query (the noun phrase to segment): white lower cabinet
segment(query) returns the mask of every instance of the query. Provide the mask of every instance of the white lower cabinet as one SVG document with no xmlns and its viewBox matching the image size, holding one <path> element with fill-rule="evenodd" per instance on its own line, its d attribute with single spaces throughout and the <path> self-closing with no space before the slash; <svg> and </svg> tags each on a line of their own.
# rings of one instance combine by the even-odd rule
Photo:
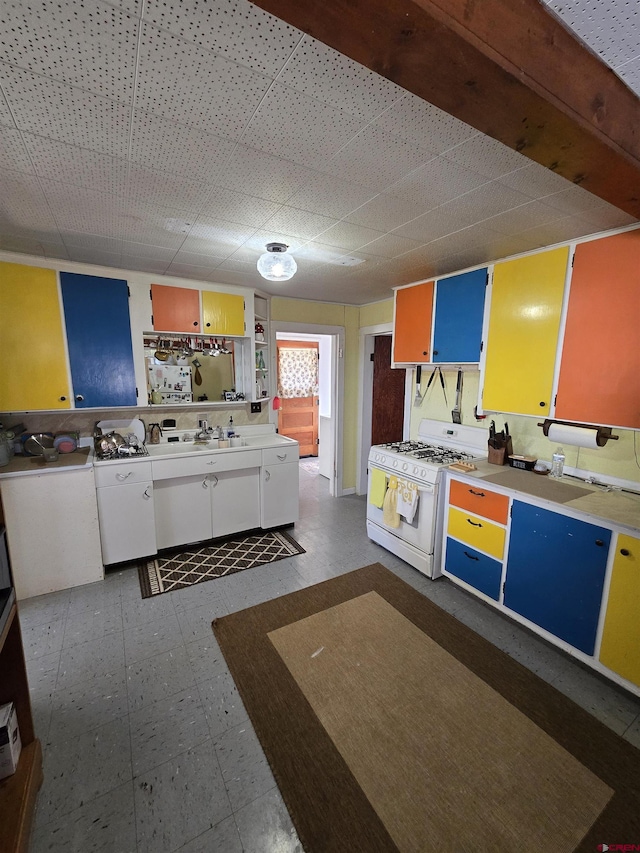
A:
<svg viewBox="0 0 640 853">
<path fill-rule="evenodd" d="M 156 540 L 158 550 L 192 542 L 196 542 L 211 538 L 213 534 L 209 474 L 155 481 L 154 486 L 154 497 Z"/>
<path fill-rule="evenodd" d="M 213 537 L 222 536 L 260 527 L 260 490 L 259 473 L 260 469 L 256 468 L 230 471 L 210 475 L 211 487 Z"/>
<path fill-rule="evenodd" d="M 263 450 L 263 461 L 261 487 L 261 528 L 270 528 L 297 522 L 299 515 L 299 453 L 297 445 L 295 449 L 273 448 Z"/>
<path fill-rule="evenodd" d="M 15 590 L 19 600 L 102 580 L 104 573 L 101 556 L 97 506 L 93 470 L 88 467 L 69 470 L 59 469 L 36 475 L 9 477 L 1 479 L 0 488 Z"/>
<path fill-rule="evenodd" d="M 116 461 L 96 470 L 96 488 L 103 562 L 107 565 L 152 555 L 157 552 L 154 510 L 154 496 L 150 463 L 129 463 L 122 465 Z"/>
</svg>

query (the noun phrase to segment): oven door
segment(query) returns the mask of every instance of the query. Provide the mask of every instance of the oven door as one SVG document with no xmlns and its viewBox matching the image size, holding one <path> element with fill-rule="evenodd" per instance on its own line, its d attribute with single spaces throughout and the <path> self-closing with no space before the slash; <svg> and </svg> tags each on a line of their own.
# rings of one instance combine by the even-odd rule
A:
<svg viewBox="0 0 640 853">
<path fill-rule="evenodd" d="M 413 519 L 410 523 L 400 514 L 400 527 L 392 527 L 386 524 L 383 517 L 383 509 L 376 506 L 370 502 L 371 486 L 371 465 L 368 476 L 367 513 L 367 520 L 396 537 L 422 551 L 429 554 L 433 553 L 435 533 L 437 486 L 433 484 L 419 483 L 418 488 L 419 498 Z M 408 482 L 413 482 L 410 477 L 403 477 Z M 389 472 L 385 472 L 388 485 Z"/>
</svg>

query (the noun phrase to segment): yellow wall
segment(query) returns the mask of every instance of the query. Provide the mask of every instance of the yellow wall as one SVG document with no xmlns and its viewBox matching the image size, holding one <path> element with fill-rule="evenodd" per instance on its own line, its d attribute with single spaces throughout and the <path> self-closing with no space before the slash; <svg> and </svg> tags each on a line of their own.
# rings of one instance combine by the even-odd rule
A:
<svg viewBox="0 0 640 853">
<path fill-rule="evenodd" d="M 361 306 L 360 310 L 359 327 L 373 326 L 392 322 L 393 318 L 393 299 L 383 301 Z"/>
<path fill-rule="evenodd" d="M 489 414 L 484 421 L 475 421 L 474 408 L 478 401 L 479 371 L 466 371 L 463 378 L 462 413 L 462 424 L 488 427 L 490 419 L 494 420 L 499 431 L 507 420 L 513 439 L 513 449 L 516 454 L 533 456 L 549 462 L 557 443 L 549 441 L 537 425 L 542 419 L 498 413 Z M 619 436 L 618 441 L 610 441 L 603 447 L 595 450 L 573 446 L 564 446 L 567 466 L 587 470 L 595 475 L 601 474 L 640 483 L 640 437 L 637 431 L 614 429 L 613 433 Z M 411 438 L 417 438 L 419 423 L 423 417 L 451 423 L 451 411 L 454 407 L 457 370 L 443 370 L 448 403 L 445 403 L 439 377 L 435 377 L 427 394 L 425 390 L 432 370 L 427 367 L 422 370 L 421 386 L 424 397 L 420 406 L 412 405 L 410 431 Z M 415 397 L 415 371 L 412 387 L 412 401 Z"/>
</svg>

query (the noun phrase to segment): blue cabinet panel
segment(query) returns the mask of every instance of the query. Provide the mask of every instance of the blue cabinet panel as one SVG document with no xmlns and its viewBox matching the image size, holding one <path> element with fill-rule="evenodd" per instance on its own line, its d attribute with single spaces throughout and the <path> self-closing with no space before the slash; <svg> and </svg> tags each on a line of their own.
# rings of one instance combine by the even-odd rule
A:
<svg viewBox="0 0 640 853">
<path fill-rule="evenodd" d="M 478 362 L 480 358 L 481 337 L 487 278 L 487 268 L 483 268 L 437 281 L 435 320 L 432 361 L 437 363 Z"/>
<path fill-rule="evenodd" d="M 135 406 L 137 402 L 130 324 L 127 281 L 62 272 L 60 277 L 70 364 L 76 408 L 112 406 Z"/>
<path fill-rule="evenodd" d="M 447 573 L 455 576 L 497 601 L 499 597 L 502 572 L 502 564 L 498 561 L 491 558 L 448 536 L 446 547 L 445 562 L 444 566 Z"/>
<path fill-rule="evenodd" d="M 512 517 L 504 599 L 504 605 L 587 654 L 593 655 L 611 533 L 607 529 L 515 500 L 512 506 Z"/>
</svg>

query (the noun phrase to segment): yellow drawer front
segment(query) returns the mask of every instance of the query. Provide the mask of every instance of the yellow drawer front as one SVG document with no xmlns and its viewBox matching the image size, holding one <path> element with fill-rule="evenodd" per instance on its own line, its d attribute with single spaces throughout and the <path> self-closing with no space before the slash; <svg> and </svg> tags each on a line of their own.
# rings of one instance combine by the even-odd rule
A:
<svg viewBox="0 0 640 853">
<path fill-rule="evenodd" d="M 600 661 L 607 667 L 640 687 L 640 621 L 638 617 L 640 610 L 640 539 L 625 535 L 618 535 L 600 653 Z"/>
<path fill-rule="evenodd" d="M 453 507 L 449 507 L 448 530 L 449 535 L 469 544 L 476 549 L 487 553 L 499 559 L 503 558 L 505 537 L 505 529 L 489 522 L 483 518 L 463 512 Z"/>
</svg>

